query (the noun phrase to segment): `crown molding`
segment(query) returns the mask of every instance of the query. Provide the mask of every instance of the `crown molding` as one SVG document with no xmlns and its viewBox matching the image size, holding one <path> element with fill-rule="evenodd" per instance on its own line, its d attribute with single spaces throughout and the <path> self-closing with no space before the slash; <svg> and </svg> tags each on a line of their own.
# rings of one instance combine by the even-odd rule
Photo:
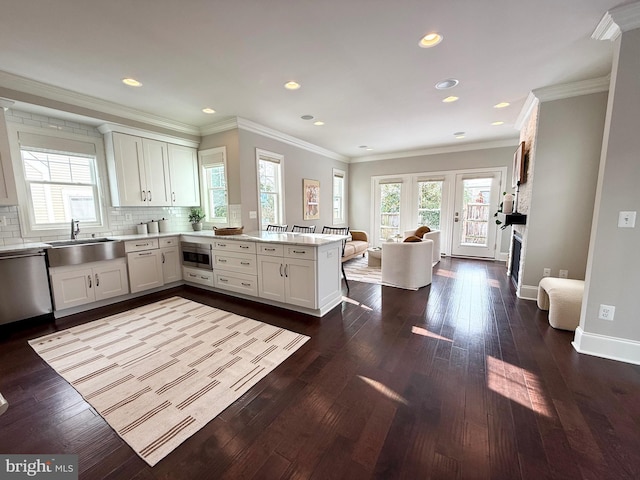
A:
<svg viewBox="0 0 640 480">
<path fill-rule="evenodd" d="M 516 133 L 513 139 L 484 142 L 470 143 L 459 145 L 453 145 L 419 150 L 390 153 L 367 156 L 359 157 L 352 157 L 349 163 L 361 163 L 374 161 L 395 159 L 442 154 L 478 150 L 507 147 L 514 147 L 518 145 L 518 137 Z"/>
<path fill-rule="evenodd" d="M 103 134 L 115 132 L 142 137 L 163 142 L 194 148 L 198 147 L 200 142 L 165 134 L 161 134 L 138 128 L 118 124 L 106 123 L 97 127 L 98 131 Z"/>
<path fill-rule="evenodd" d="M 6 72 L 0 70 L 0 86 L 11 90 L 44 98 L 95 111 L 96 114 L 103 113 L 154 126 L 190 135 L 199 135 L 199 129 L 193 126 L 174 121 L 115 103 L 50 85 Z"/>
<path fill-rule="evenodd" d="M 12 107 L 13 106 L 15 102 L 11 100 L 3 98 L 0 97 L 0 108 L 4 109 L 5 111 Z"/>
<path fill-rule="evenodd" d="M 538 104 L 540 100 L 535 96 L 533 92 L 529 92 L 524 104 L 514 124 L 515 128 L 520 131 L 528 120 L 531 114 Z"/>
<path fill-rule="evenodd" d="M 618 6 L 606 12 L 592 34 L 591 38 L 598 40 L 607 40 L 614 41 L 624 32 L 638 28 L 640 28 L 640 2 L 635 2 L 630 4 Z"/>
<path fill-rule="evenodd" d="M 302 149 L 333 159 L 348 163 L 350 158 L 332 151 L 265 126 L 240 117 L 235 117 L 203 127 L 199 133 L 203 136 L 234 129 L 240 129 L 261 135 Z"/>
<path fill-rule="evenodd" d="M 540 88 L 532 90 L 533 95 L 542 102 L 550 101 L 578 96 L 608 91 L 610 84 L 610 76 L 607 76 L 598 78 Z"/>
</svg>

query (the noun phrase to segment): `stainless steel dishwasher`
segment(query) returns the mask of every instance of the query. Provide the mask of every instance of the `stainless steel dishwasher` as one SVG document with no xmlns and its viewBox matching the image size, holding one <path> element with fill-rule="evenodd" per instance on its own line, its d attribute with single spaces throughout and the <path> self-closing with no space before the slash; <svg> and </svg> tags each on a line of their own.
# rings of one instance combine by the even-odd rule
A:
<svg viewBox="0 0 640 480">
<path fill-rule="evenodd" d="M 52 306 L 47 269 L 45 259 L 45 251 L 41 248 L 34 248 L 0 252 L 0 325 L 46 314 L 52 312 Z"/>
</svg>

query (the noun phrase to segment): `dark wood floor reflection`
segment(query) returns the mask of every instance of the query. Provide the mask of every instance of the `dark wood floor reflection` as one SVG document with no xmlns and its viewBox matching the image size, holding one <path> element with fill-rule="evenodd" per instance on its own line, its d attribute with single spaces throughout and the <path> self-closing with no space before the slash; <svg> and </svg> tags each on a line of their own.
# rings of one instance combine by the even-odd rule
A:
<svg viewBox="0 0 640 480">
<path fill-rule="evenodd" d="M 571 347 L 572 333 L 553 330 L 534 302 L 516 299 L 502 263 L 444 259 L 435 271 L 433 285 L 415 292 L 352 281 L 344 304 L 320 319 L 194 289 L 182 287 L 56 321 L 28 321 L 0 329 L 0 392 L 11 402 L 8 412 L 0 418 L 0 453 L 78 453 L 82 479 L 308 479 L 402 479 L 545 479 L 637 479 L 640 475 L 640 367 L 578 354 Z M 312 336 L 310 341 L 249 392 L 153 468 L 148 467 L 65 381 L 52 371 L 28 346 L 26 340 L 173 295 L 178 295 Z"/>
</svg>

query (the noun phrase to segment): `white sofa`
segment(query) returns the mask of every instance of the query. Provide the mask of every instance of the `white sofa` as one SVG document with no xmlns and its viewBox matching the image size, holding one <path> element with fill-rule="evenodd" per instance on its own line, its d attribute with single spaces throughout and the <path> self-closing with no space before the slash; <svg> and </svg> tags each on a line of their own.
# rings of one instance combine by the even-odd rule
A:
<svg viewBox="0 0 640 480">
<path fill-rule="evenodd" d="M 381 279 L 383 284 L 389 285 L 397 287 L 416 290 L 421 287 L 431 284 L 432 280 L 432 272 L 433 268 L 432 263 L 434 241 L 426 239 L 420 242 L 386 242 L 382 244 L 382 256 Z"/>
<path fill-rule="evenodd" d="M 434 245 L 433 246 L 433 256 L 432 263 L 434 266 L 440 261 L 441 257 L 440 232 L 439 230 L 433 230 L 423 235 L 423 240 L 432 240 Z M 415 230 L 409 230 L 404 232 L 404 238 L 414 235 Z"/>
</svg>

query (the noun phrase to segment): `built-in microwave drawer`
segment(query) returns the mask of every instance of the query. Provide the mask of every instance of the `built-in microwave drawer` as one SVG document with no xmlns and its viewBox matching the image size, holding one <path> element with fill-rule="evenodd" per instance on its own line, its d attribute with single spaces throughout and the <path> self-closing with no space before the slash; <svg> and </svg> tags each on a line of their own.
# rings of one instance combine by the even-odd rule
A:
<svg viewBox="0 0 640 480">
<path fill-rule="evenodd" d="M 284 245 L 280 244 L 266 244 L 260 243 L 258 246 L 258 254 L 263 255 L 273 256 L 277 256 L 282 257 L 284 254 Z"/>
<path fill-rule="evenodd" d="M 288 258 L 296 258 L 312 260 L 316 260 L 317 248 L 313 247 L 291 246 L 285 245 L 285 252 L 284 256 Z"/>
<path fill-rule="evenodd" d="M 214 269 L 237 272 L 256 275 L 257 273 L 257 262 L 256 255 L 252 254 L 245 254 L 233 252 L 214 252 Z"/>
<path fill-rule="evenodd" d="M 222 289 L 242 293 L 253 296 L 257 296 L 257 276 L 231 272 L 217 271 L 214 270 L 215 279 L 214 287 Z"/>
<path fill-rule="evenodd" d="M 213 244 L 213 250 L 221 250 L 234 252 L 251 253 L 256 254 L 256 249 L 255 242 L 236 241 L 220 240 L 216 239 Z"/>
</svg>

